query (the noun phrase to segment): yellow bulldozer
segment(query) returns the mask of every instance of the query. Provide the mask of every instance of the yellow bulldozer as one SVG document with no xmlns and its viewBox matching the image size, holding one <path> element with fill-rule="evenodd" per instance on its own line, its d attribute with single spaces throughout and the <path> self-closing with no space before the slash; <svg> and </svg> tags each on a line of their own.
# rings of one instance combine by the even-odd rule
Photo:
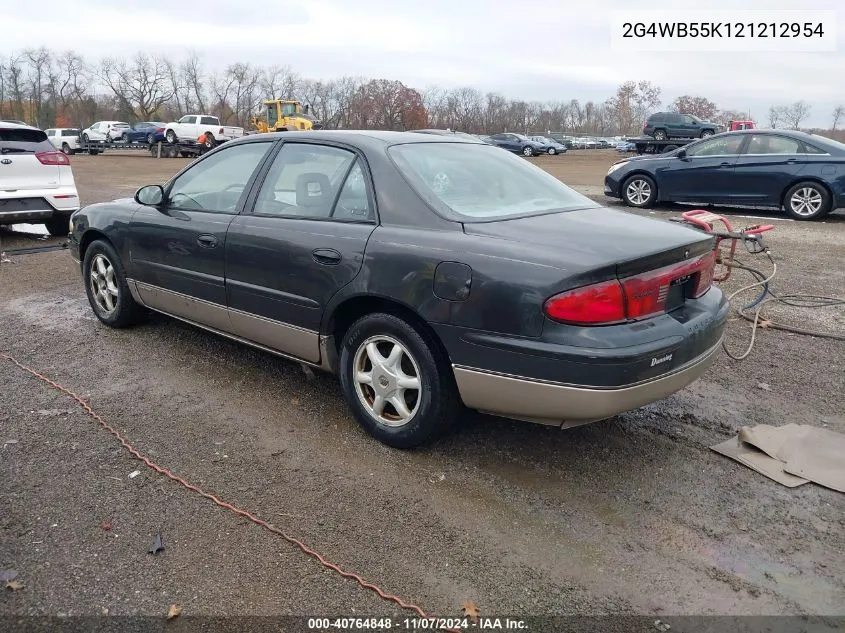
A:
<svg viewBox="0 0 845 633">
<path fill-rule="evenodd" d="M 298 130 L 316 130 L 322 128 L 322 123 L 309 113 L 309 105 L 302 106 L 300 102 L 295 100 L 271 99 L 263 101 L 264 108 L 262 114 L 252 118 L 252 123 L 258 133 Z"/>
</svg>

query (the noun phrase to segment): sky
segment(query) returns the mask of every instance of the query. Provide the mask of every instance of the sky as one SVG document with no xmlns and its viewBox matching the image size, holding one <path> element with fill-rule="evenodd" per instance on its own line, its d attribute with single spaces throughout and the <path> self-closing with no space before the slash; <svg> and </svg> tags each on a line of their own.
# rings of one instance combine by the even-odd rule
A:
<svg viewBox="0 0 845 633">
<path fill-rule="evenodd" d="M 755 10 L 754 20 L 787 19 L 767 12 L 792 9 L 790 20 L 825 19 L 826 51 L 785 50 L 797 41 L 771 40 L 762 44 L 779 50 L 730 51 L 716 40 L 698 40 L 698 50 L 685 50 L 679 40 L 664 42 L 662 51 L 624 49 L 618 36 L 623 12 L 645 23 L 668 17 L 665 11 L 679 8 L 678 0 L 595 0 L 591 2 L 558 0 L 273 0 L 204 0 L 195 5 L 167 0 L 43 0 L 33 3 L 0 0 L 3 37 L 0 41 L 0 58 L 29 47 L 44 45 L 55 50 L 75 50 L 91 61 L 108 56 L 131 56 L 139 51 L 179 58 L 196 51 L 207 70 L 220 69 L 239 60 L 261 65 L 287 65 L 306 78 L 327 79 L 348 75 L 395 79 L 420 90 L 435 84 L 446 87 L 470 86 L 524 100 L 601 102 L 613 94 L 617 85 L 626 80 L 649 80 L 662 88 L 663 107 L 682 94 L 701 95 L 717 103 L 720 108 L 750 112 L 760 123 L 767 123 L 769 106 L 803 99 L 813 106 L 805 125 L 830 127 L 832 109 L 845 102 L 845 4 L 841 0 L 765 1 L 685 0 L 683 8 L 697 11 L 691 19 L 719 20 L 726 10 Z M 640 40 L 628 44 L 644 48 Z M 759 37 L 747 46 L 759 45 Z"/>
</svg>

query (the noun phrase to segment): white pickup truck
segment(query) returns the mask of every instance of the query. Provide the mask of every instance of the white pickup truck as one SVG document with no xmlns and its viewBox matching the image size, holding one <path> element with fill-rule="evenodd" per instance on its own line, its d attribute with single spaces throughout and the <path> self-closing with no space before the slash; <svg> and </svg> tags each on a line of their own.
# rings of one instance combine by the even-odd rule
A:
<svg viewBox="0 0 845 633">
<path fill-rule="evenodd" d="M 196 141 L 201 134 L 205 133 L 207 146 L 212 147 L 221 142 L 244 136 L 244 129 L 240 127 L 226 126 L 221 125 L 218 116 L 190 114 L 182 117 L 176 122 L 167 123 L 164 134 L 167 143 L 174 143 L 178 141 Z"/>
</svg>

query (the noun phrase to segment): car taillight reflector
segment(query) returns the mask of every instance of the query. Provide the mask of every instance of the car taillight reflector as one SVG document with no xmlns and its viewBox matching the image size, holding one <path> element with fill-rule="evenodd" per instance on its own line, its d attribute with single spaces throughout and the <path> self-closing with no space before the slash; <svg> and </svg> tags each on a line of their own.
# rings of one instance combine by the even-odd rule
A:
<svg viewBox="0 0 845 633">
<path fill-rule="evenodd" d="M 164 131 L 164 129 L 166 128 L 156 128 L 156 132 L 159 133 L 165 132 Z"/>
<path fill-rule="evenodd" d="M 686 262 L 675 264 L 620 280 L 613 280 L 585 286 L 561 293 L 548 299 L 544 305 L 544 313 L 553 320 L 574 325 L 604 325 L 645 318 L 665 312 L 672 282 L 677 281 L 686 284 L 688 277 L 692 283 L 684 290 L 693 298 L 699 298 L 707 292 L 712 285 L 716 253 L 712 251 L 705 255 Z"/>
<path fill-rule="evenodd" d="M 222 126 L 219 130 L 219 134 L 222 135 L 224 134 L 224 129 Z"/>
<path fill-rule="evenodd" d="M 544 306 L 544 312 L 551 319 L 566 323 L 584 325 L 606 324 L 625 321 L 626 317 L 624 296 L 622 286 L 618 280 L 612 280 L 575 289 L 556 295 L 547 300 Z"/>
<path fill-rule="evenodd" d="M 49 151 L 45 152 L 40 152 L 35 154 L 35 156 L 39 161 L 41 163 L 45 165 L 70 165 L 70 162 L 68 158 L 64 153 L 57 151 Z"/>
</svg>

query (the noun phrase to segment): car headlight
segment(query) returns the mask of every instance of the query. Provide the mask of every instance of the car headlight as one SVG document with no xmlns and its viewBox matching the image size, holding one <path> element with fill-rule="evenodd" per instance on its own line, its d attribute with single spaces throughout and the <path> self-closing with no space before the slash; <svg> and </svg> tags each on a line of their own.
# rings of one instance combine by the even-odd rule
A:
<svg viewBox="0 0 845 633">
<path fill-rule="evenodd" d="M 626 162 L 619 162 L 621 163 L 616 163 L 610 166 L 608 170 L 608 175 L 612 173 L 621 167 L 627 164 Z"/>
</svg>

